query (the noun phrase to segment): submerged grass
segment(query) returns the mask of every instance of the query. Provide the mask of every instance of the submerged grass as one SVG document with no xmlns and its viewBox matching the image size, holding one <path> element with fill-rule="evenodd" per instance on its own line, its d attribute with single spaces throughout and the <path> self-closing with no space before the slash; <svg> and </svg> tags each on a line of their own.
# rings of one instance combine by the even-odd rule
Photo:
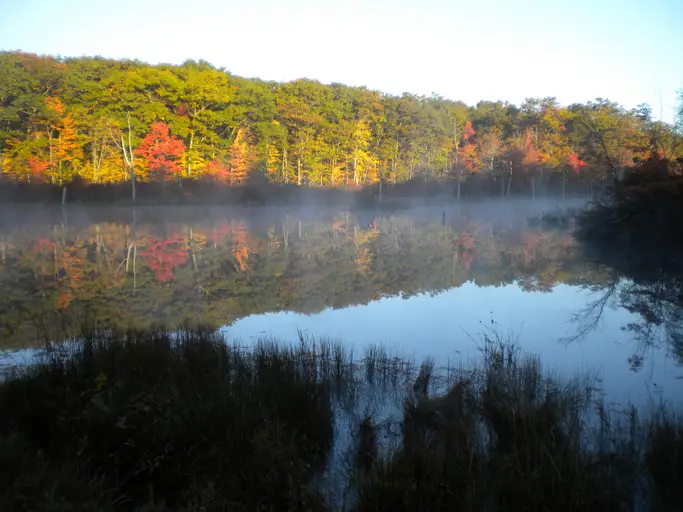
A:
<svg viewBox="0 0 683 512">
<path fill-rule="evenodd" d="M 215 332 L 185 329 L 177 332 L 88 333 L 77 341 L 47 349 L 36 364 L 16 368 L 0 385 L 0 510 L 329 510 L 340 508 L 359 510 L 679 510 L 683 500 L 683 420 L 663 409 L 642 422 L 634 409 L 621 423 L 595 404 L 589 378 L 564 379 L 544 373 L 537 358 L 520 356 L 512 344 L 486 338 L 481 366 L 449 374 L 445 385 L 433 360 L 416 367 L 379 347 L 370 347 L 359 361 L 339 344 L 305 339 L 287 347 L 269 339 L 247 349 L 230 346 Z M 347 435 L 352 450 L 345 482 L 352 500 L 331 500 L 320 477 L 334 464 L 339 438 Z M 393 426 L 398 433 L 395 445 L 384 439 Z M 351 417 L 346 434 L 340 430 L 340 416 Z"/>
</svg>

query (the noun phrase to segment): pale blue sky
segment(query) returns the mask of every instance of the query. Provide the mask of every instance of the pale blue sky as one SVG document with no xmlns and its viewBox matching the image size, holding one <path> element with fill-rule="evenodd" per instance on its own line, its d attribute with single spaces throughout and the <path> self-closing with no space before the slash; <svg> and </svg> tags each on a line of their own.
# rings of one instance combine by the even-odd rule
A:
<svg viewBox="0 0 683 512">
<path fill-rule="evenodd" d="M 683 87 L 683 0 L 570 0 L 563 2 L 532 0 L 341 0 L 334 2 L 322 0 L 207 0 L 115 0 L 0 0 L 0 48 L 68 56 L 95 55 L 117 58 L 135 58 L 145 61 L 179 63 L 188 58 L 204 59 L 237 75 L 277 80 L 311 77 L 326 83 L 339 82 L 395 93 L 437 94 L 471 104 L 483 99 L 512 101 L 519 104 L 526 97 L 555 96 L 564 104 L 605 96 L 630 108 L 644 101 L 651 104 L 653 113 L 671 121 L 677 90 Z"/>
</svg>

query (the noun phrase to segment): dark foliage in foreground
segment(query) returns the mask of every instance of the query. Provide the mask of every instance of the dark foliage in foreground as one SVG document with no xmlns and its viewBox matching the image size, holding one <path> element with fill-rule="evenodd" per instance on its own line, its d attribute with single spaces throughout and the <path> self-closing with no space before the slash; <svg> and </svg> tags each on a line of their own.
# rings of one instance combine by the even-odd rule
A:
<svg viewBox="0 0 683 512">
<path fill-rule="evenodd" d="M 635 473 L 627 464 L 622 467 L 619 461 L 633 459 L 609 446 L 600 446 L 592 453 L 582 447 L 585 426 L 581 416 L 589 408 L 591 392 L 580 380 L 563 383 L 543 376 L 536 359 L 520 360 L 503 346 L 488 353 L 484 370 L 456 383 L 445 396 L 407 401 L 404 409 L 403 444 L 392 458 L 381 463 L 361 488 L 357 511 L 387 510 L 619 510 L 627 506 L 630 496 L 619 486 L 631 481 Z"/>
<path fill-rule="evenodd" d="M 19 368 L 0 385 L 0 510 L 331 510 L 323 480 L 315 478 L 327 472 L 335 435 L 335 407 L 356 408 L 347 486 L 353 496 L 340 505 L 360 511 L 443 510 L 629 510 L 676 511 L 683 501 L 683 421 L 662 408 L 652 420 L 641 421 L 636 410 L 628 409 L 627 420 L 618 421 L 599 404 L 595 415 L 591 378 L 557 379 L 544 374 L 537 359 L 519 357 L 512 346 L 486 339 L 482 366 L 445 375 L 428 360 L 415 376 L 412 365 L 371 348 L 360 363 L 353 363 L 341 346 L 303 343 L 293 349 L 266 342 L 248 350 L 228 347 L 218 334 L 201 331 L 98 333 L 67 346 L 50 348 L 40 364 Z M 394 396 L 404 411 L 392 420 L 401 433 L 397 445 L 382 440 L 374 413 L 362 413 L 358 400 L 346 400 L 362 391 Z"/>
<path fill-rule="evenodd" d="M 637 510 L 676 511 L 683 503 L 681 480 L 683 473 L 683 428 L 680 418 L 669 417 L 661 410 L 656 419 L 640 422 L 636 409 L 628 410 L 628 421 L 617 421 L 598 404 L 598 415 L 589 421 L 592 406 L 590 380 L 578 378 L 568 381 L 543 375 L 538 360 L 534 358 L 520 359 L 508 345 L 488 343 L 483 368 L 456 382 L 446 395 L 434 397 L 421 396 L 407 400 L 404 407 L 402 445 L 386 460 L 380 460 L 361 482 L 355 509 L 359 511 L 432 510 L 573 510 Z"/>
<path fill-rule="evenodd" d="M 205 333 L 183 333 L 175 342 L 169 333 L 156 332 L 94 337 L 71 348 L 71 354 L 50 353 L 44 364 L 28 369 L 22 377 L 12 378 L 0 386 L 0 510 L 54 510 L 58 502 L 60 510 L 109 509 L 129 510 L 142 505 L 165 505 L 170 509 L 229 508 L 247 510 L 320 509 L 320 498 L 305 485 L 311 474 L 311 468 L 322 463 L 332 442 L 331 409 L 328 388 L 296 353 L 265 345 L 245 356 L 227 347 L 217 336 Z"/>
</svg>

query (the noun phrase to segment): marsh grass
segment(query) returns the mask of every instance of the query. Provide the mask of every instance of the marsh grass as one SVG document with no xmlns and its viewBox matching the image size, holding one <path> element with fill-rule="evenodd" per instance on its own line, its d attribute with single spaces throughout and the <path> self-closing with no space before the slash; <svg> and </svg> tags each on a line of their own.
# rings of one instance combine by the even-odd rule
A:
<svg viewBox="0 0 683 512">
<path fill-rule="evenodd" d="M 658 420 L 640 422 L 635 408 L 630 408 L 624 417 L 608 412 L 594 394 L 594 381 L 589 377 L 562 378 L 543 371 L 538 358 L 520 355 L 514 345 L 497 338 L 486 337 L 482 348 L 484 364 L 454 381 L 446 394 L 416 398 L 410 393 L 404 401 L 401 446 L 388 458 L 376 462 L 374 471 L 360 485 L 354 509 L 359 511 L 422 510 L 680 510 L 683 437 L 683 421 L 657 413 Z M 419 372 L 415 386 L 423 389 L 425 372 Z"/>
<path fill-rule="evenodd" d="M 683 510 L 683 418 L 679 415 L 673 415 L 662 409 L 645 426 L 645 463 L 650 481 L 650 500 L 655 511 Z"/>
<path fill-rule="evenodd" d="M 45 351 L 38 364 L 22 368 L 0 386 L 1 510 L 46 510 L 59 501 L 64 508 L 133 509 L 137 506 L 162 504 L 173 510 L 198 507 L 278 510 L 323 508 L 318 495 L 306 486 L 313 468 L 322 466 L 332 443 L 330 383 L 320 377 L 321 369 L 309 347 L 282 348 L 272 343 L 262 343 L 246 354 L 229 347 L 216 334 L 201 331 L 165 332 L 90 333 L 85 339 Z"/>
<path fill-rule="evenodd" d="M 605 408 L 595 394 L 591 377 L 563 378 L 543 370 L 538 358 L 522 355 L 512 340 L 486 335 L 481 346 L 481 363 L 468 368 L 440 368 L 429 358 L 419 366 L 380 346 L 369 346 L 359 359 L 341 344 L 299 336 L 298 342 L 286 345 L 269 338 L 246 348 L 231 345 L 211 330 L 186 326 L 176 331 L 89 331 L 70 343 L 46 347 L 34 363 L 16 367 L 0 385 L 0 510 L 473 510 L 677 510 L 682 500 L 683 420 L 662 407 L 643 420 L 633 407 L 618 416 Z"/>
</svg>

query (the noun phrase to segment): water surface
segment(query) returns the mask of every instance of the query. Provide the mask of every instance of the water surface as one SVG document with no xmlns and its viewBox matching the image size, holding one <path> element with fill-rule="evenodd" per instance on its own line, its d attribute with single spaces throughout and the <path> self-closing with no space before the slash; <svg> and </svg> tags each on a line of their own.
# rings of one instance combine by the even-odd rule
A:
<svg viewBox="0 0 683 512">
<path fill-rule="evenodd" d="M 123 328 L 174 325 L 185 319 L 222 328 L 231 339 L 250 341 L 266 335 L 296 341 L 299 332 L 342 340 L 360 349 L 370 343 L 382 343 L 418 360 L 429 355 L 441 363 L 464 364 L 477 357 L 484 335 L 515 339 L 523 351 L 538 353 L 546 365 L 562 373 L 590 370 L 598 372 L 609 400 L 653 404 L 683 395 L 680 307 L 662 296 L 656 283 L 643 285 L 603 264 L 588 260 L 572 235 L 571 223 L 529 222 L 536 214 L 558 211 L 558 204 L 488 202 L 457 206 L 393 211 L 247 208 L 237 209 L 146 208 L 138 210 L 94 208 L 42 211 L 35 208 L 4 213 L 0 229 L 0 341 L 4 349 L 14 349 L 73 334 L 84 324 Z"/>
</svg>

